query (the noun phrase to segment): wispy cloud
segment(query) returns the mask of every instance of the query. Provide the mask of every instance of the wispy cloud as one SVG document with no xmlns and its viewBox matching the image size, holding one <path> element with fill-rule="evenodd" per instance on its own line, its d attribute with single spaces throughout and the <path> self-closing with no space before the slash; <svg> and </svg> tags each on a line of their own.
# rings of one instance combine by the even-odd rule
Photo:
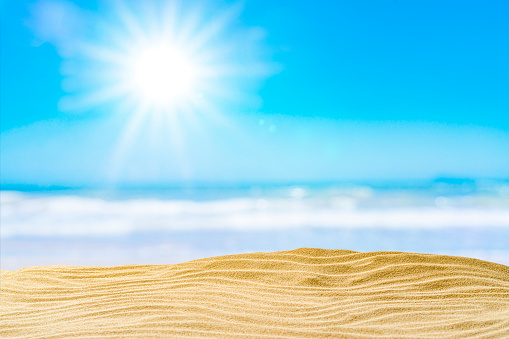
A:
<svg viewBox="0 0 509 339">
<path fill-rule="evenodd" d="M 39 0 L 30 7 L 31 16 L 26 19 L 26 25 L 32 29 L 34 36 L 33 45 L 39 46 L 45 43 L 49 43 L 55 46 L 59 54 L 63 56 L 68 56 L 75 52 L 76 47 L 79 43 L 79 40 L 83 40 L 86 33 L 93 21 L 93 16 L 73 3 L 68 1 L 58 0 Z"/>
</svg>

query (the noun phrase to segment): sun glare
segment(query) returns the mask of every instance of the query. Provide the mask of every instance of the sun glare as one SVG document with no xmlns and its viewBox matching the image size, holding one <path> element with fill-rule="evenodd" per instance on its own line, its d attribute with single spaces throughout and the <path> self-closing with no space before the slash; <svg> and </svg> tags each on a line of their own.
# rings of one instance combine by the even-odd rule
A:
<svg viewBox="0 0 509 339">
<path fill-rule="evenodd" d="M 123 126 L 113 153 L 112 179 L 119 176 L 124 162 L 140 140 L 148 140 L 156 163 L 160 161 L 160 154 L 168 154 L 168 146 L 176 159 L 170 158 L 167 163 L 174 167 L 174 162 L 182 167 L 182 173 L 189 173 L 185 151 L 187 139 L 186 131 L 195 130 L 210 123 L 230 126 L 226 115 L 240 102 L 259 102 L 253 86 L 271 73 L 266 63 L 261 60 L 263 55 L 261 45 L 264 34 L 260 28 L 241 27 L 236 24 L 242 5 L 234 5 L 225 9 L 210 7 L 210 11 L 203 11 L 204 2 L 191 2 L 175 0 L 159 1 L 138 1 L 118 0 L 112 2 L 111 12 L 105 11 L 105 19 L 98 17 L 90 36 L 73 42 L 73 50 L 61 68 L 64 76 L 63 87 L 69 94 L 59 102 L 61 110 L 85 112 L 96 108 L 112 116 L 112 121 L 120 122 Z M 169 165 L 159 165 L 163 176 Z"/>
<path fill-rule="evenodd" d="M 147 105 L 158 106 L 165 106 L 170 105 L 180 100 L 188 100 L 195 90 L 195 83 L 197 76 L 197 65 L 193 64 L 190 57 L 186 55 L 180 50 L 170 45 L 160 44 L 148 47 L 134 55 L 126 70 L 128 76 L 131 89 L 137 97 Z"/>
<path fill-rule="evenodd" d="M 64 82 L 80 89 L 76 95 L 66 96 L 61 102 L 62 110 L 84 110 L 100 106 L 110 102 L 132 108 L 133 113 L 149 118 L 164 111 L 178 113 L 209 115 L 214 114 L 218 102 L 242 101 L 252 95 L 243 88 L 251 89 L 252 82 L 265 77 L 270 73 L 266 64 L 258 60 L 258 48 L 261 38 L 260 29 L 250 29 L 229 27 L 240 13 L 241 6 L 236 5 L 212 15 L 207 13 L 207 18 L 202 17 L 200 5 L 191 6 L 186 2 L 171 0 L 164 2 L 136 2 L 136 8 L 129 8 L 126 1 L 120 0 L 113 5 L 113 17 L 97 25 L 99 34 L 94 39 L 76 42 L 77 58 L 64 67 L 67 78 Z M 84 67 L 77 67 L 75 61 L 82 63 Z M 125 111 L 118 109 L 125 117 Z"/>
</svg>

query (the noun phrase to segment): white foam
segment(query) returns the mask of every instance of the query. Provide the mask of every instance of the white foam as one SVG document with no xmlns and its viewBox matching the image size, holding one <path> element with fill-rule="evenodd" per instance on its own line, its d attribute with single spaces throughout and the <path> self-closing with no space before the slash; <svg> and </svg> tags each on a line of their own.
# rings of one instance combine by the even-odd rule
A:
<svg viewBox="0 0 509 339">
<path fill-rule="evenodd" d="M 275 229 L 289 229 L 299 227 L 327 227 L 336 228 L 359 227 L 411 228 L 472 227 L 509 227 L 509 209 L 505 203 L 489 207 L 469 203 L 458 206 L 453 204 L 396 204 L 388 205 L 386 201 L 370 201 L 369 206 L 364 206 L 360 200 L 350 196 L 339 196 L 316 199 L 304 198 L 301 193 L 298 199 L 275 197 L 252 198 L 250 197 L 202 201 L 151 199 L 111 200 L 69 195 L 35 195 L 3 191 L 1 195 L 1 222 L 3 239 L 18 236 L 112 235 L 119 235 L 137 231 L 160 231 L 215 229 L 246 230 Z"/>
</svg>

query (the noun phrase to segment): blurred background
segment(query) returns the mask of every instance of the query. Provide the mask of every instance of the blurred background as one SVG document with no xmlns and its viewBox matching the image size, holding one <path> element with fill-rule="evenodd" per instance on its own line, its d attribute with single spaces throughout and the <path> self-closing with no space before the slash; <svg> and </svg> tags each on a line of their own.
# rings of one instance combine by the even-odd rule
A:
<svg viewBox="0 0 509 339">
<path fill-rule="evenodd" d="M 107 265 L 176 263 L 215 255 L 312 247 L 373 251 L 402 251 L 467 256 L 509 265 L 509 43 L 507 39 L 509 3 L 501 1 L 319 1 L 211 0 L 207 1 L 49 0 L 1 0 L 0 228 L 2 269 L 12 270 L 34 265 Z"/>
</svg>

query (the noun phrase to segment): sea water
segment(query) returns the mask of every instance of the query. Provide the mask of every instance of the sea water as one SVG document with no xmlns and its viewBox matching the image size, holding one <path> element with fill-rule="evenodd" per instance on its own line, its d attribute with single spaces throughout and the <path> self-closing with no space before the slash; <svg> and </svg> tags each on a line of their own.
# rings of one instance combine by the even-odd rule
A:
<svg viewBox="0 0 509 339">
<path fill-rule="evenodd" d="M 232 186 L 197 185 L 182 187 L 124 187 L 112 189 L 81 189 L 9 187 L 1 191 L 1 268 L 9 270 L 38 265 L 88 265 L 163 264 L 176 263 L 205 257 L 246 252 L 287 250 L 302 247 L 314 247 L 344 249 L 359 251 L 400 251 L 467 256 L 509 265 L 509 181 L 480 181 L 453 179 L 441 179 L 428 182 L 412 183 L 383 183 L 269 184 L 248 184 Z"/>
</svg>

